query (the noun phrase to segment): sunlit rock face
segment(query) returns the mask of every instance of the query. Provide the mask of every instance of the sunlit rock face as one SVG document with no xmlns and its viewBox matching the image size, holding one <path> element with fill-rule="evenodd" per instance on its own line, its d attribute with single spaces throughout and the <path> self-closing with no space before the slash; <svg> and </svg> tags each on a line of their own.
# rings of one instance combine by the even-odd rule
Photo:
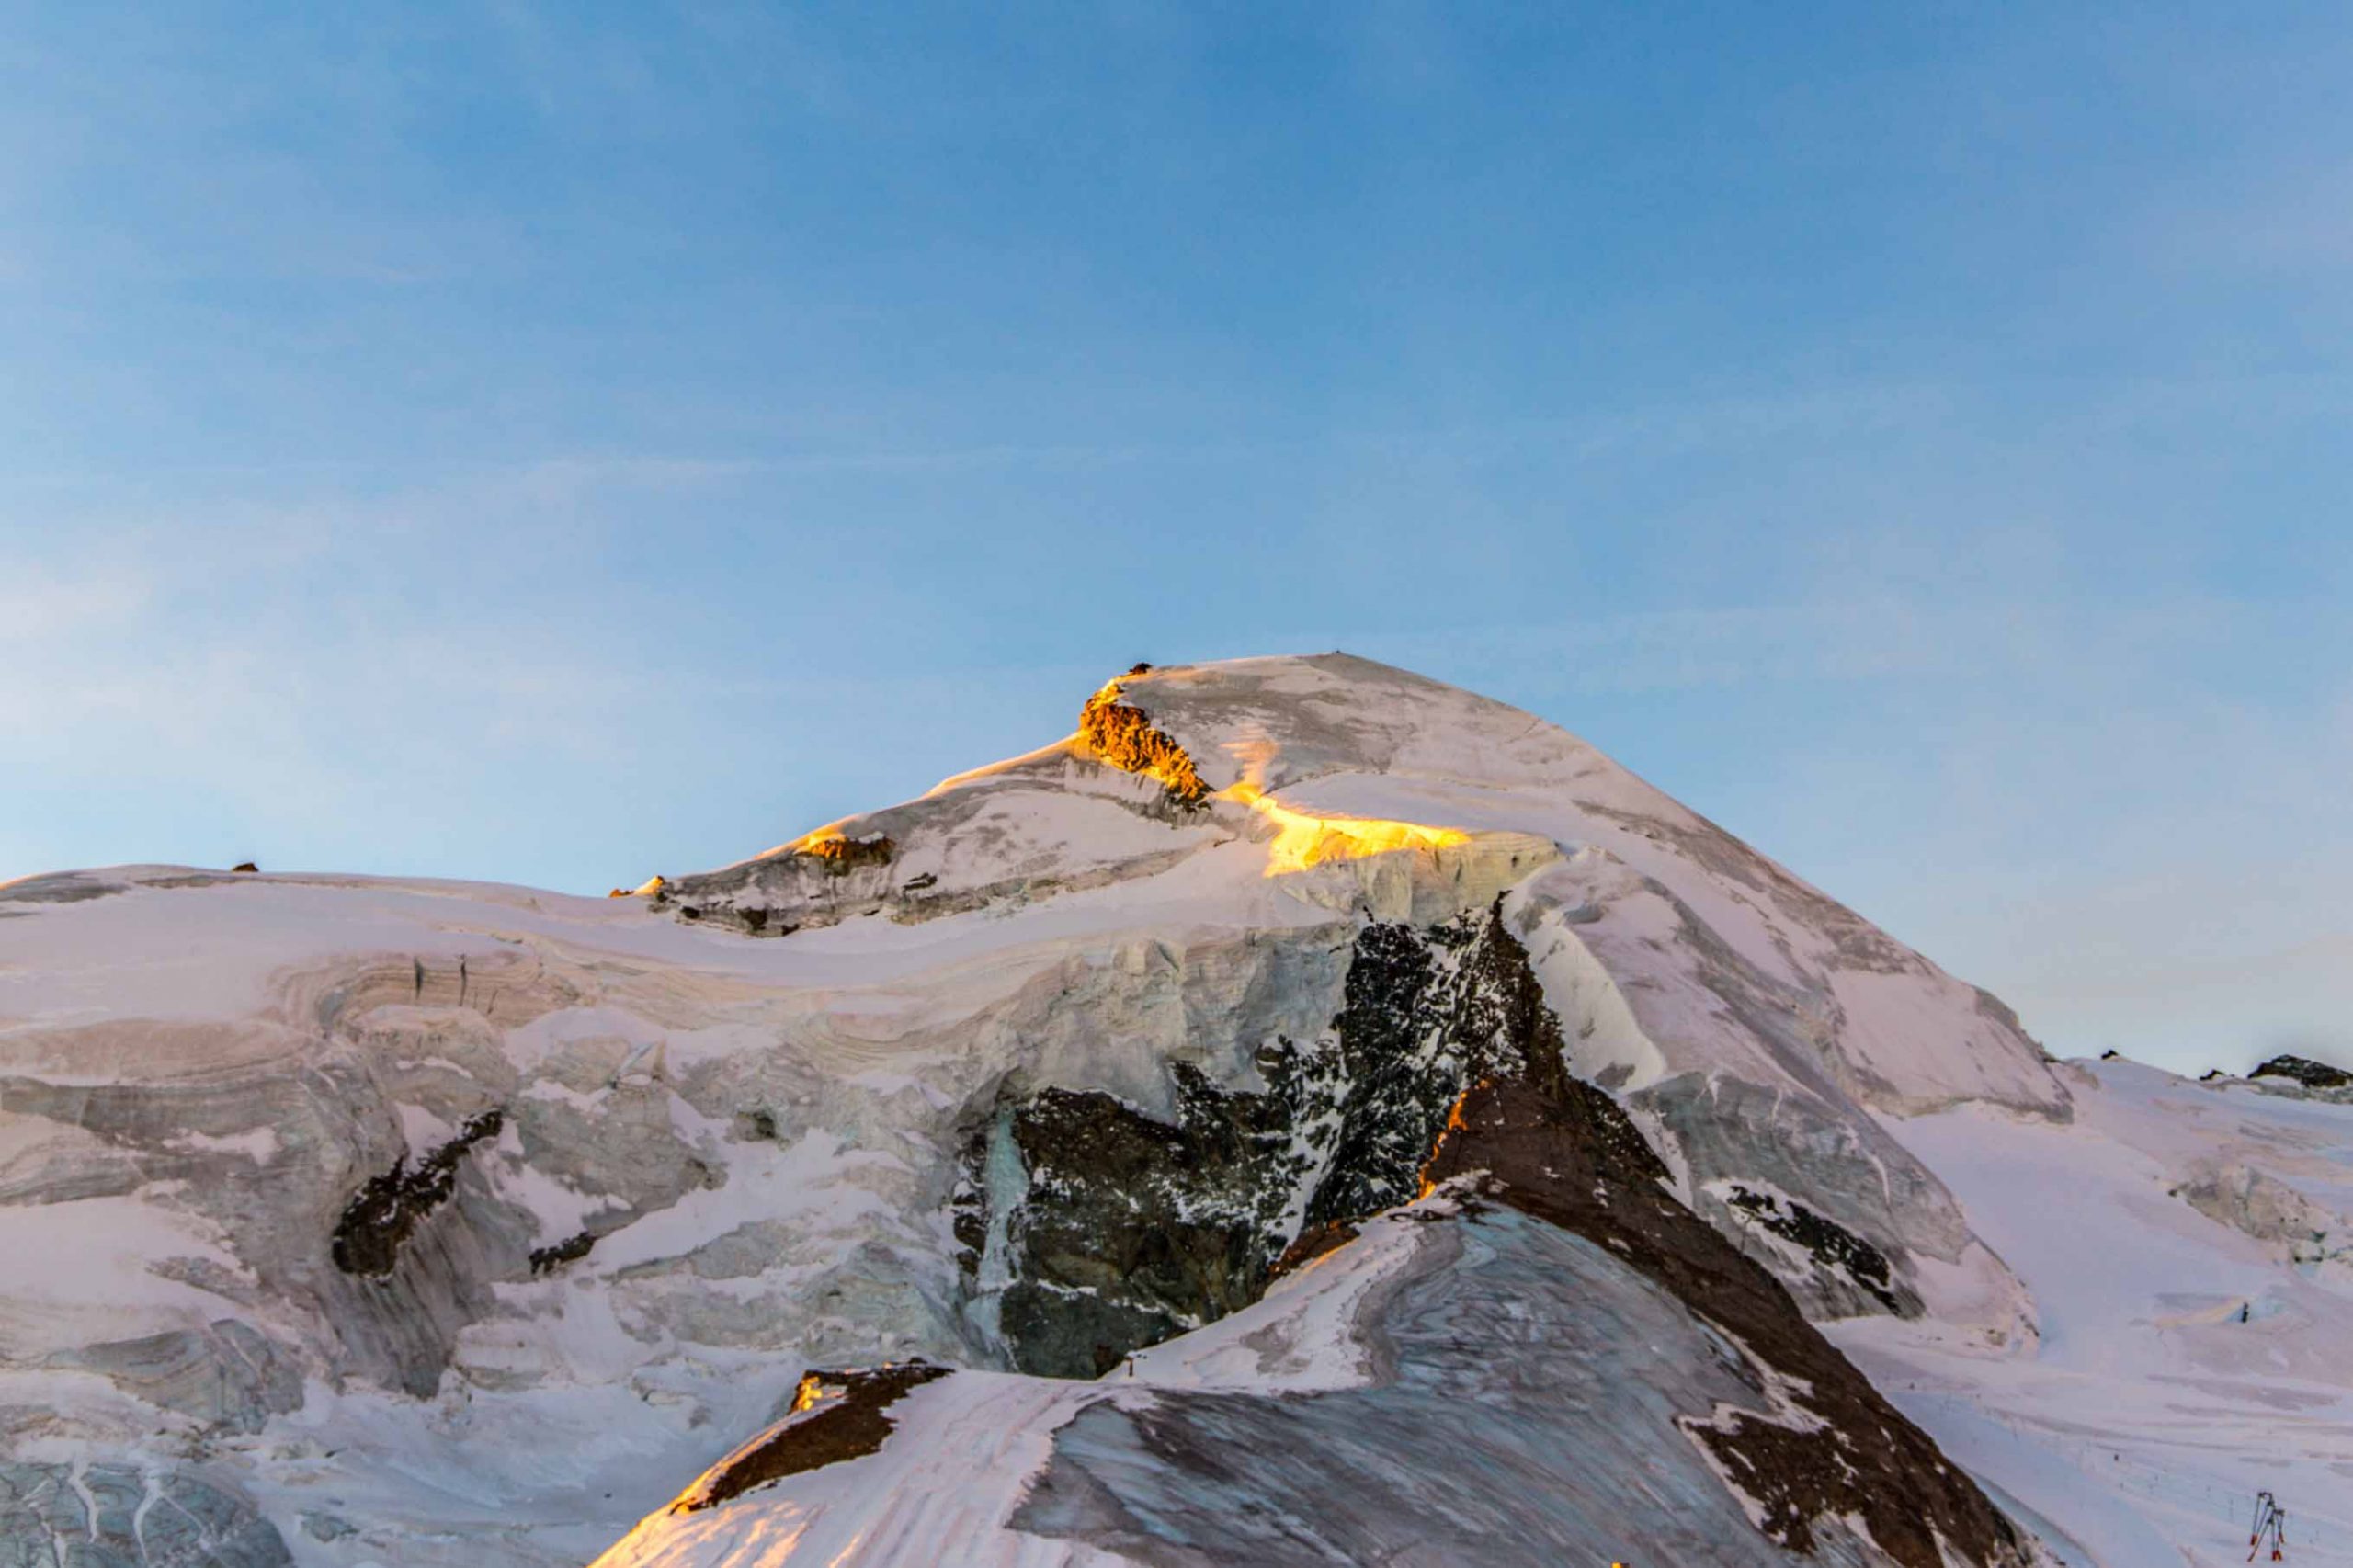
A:
<svg viewBox="0 0 2353 1568">
<path fill-rule="evenodd" d="M 1342 654 L 1130 672 L 1069 738 L 713 872 L 665 875 L 634 896 L 589 899 L 483 885 L 131 867 L 0 886 L 0 1253 L 75 1258 L 75 1266 L 7 1279 L 0 1307 L 0 1434 L 39 1464 L 127 1466 L 161 1486 L 188 1452 L 310 1562 L 502 1565 L 583 1562 L 777 1410 L 806 1370 L 906 1359 L 1082 1377 L 1251 1307 L 1293 1254 L 1417 1194 L 1440 1134 L 1470 1089 L 1510 1070 L 1533 1007 L 1557 1030 L 1566 1071 L 1616 1096 L 1683 1203 L 1815 1313 L 1944 1313 L 1963 1335 L 2015 1335 L 2022 1303 L 1949 1197 L 1877 1119 L 1968 1100 L 2056 1120 L 2069 1098 L 2006 1012 L 1558 730 L 1506 706 Z"/>
</svg>

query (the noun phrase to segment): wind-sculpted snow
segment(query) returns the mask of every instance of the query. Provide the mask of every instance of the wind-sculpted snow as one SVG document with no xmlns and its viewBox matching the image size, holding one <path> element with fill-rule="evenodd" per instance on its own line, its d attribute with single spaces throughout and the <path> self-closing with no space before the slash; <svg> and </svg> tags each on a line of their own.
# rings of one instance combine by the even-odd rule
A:
<svg viewBox="0 0 2353 1568">
<path fill-rule="evenodd" d="M 1010 1376 L 1010 1367 L 1122 1373 L 1223 1333 L 1377 1240 L 1478 1081 L 1526 1064 L 1495 1044 L 1504 1019 L 1552 1018 L 1570 1074 L 1613 1096 L 1680 1204 L 1819 1318 L 1893 1312 L 1984 1356 L 2031 1358 L 2035 1308 L 1952 1196 L 1906 1119 L 1991 1105 L 2060 1140 L 2080 1099 L 2003 1009 L 1563 733 L 1505 706 L 1341 654 L 1131 672 L 1117 680 L 1118 735 L 1082 733 L 710 873 L 670 874 L 612 900 L 477 884 L 130 867 L 0 884 L 0 1257 L 42 1261 L 0 1268 L 0 1449 L 67 1478 L 121 1470 L 157 1499 L 184 1479 L 248 1509 L 308 1567 L 521 1568 L 584 1562 L 786 1409 L 805 1371 L 925 1359 L 967 1369 L 906 1394 L 907 1431 L 985 1382 L 1043 1421 L 1077 1385 Z M 2331 1195 L 2239 1142 L 2170 1167 L 2160 1200 L 2289 1268 Z M 1051 1425 L 1032 1432 L 1008 1485 L 1044 1462 Z M 1282 1380 L 1254 1358 L 1232 1392 L 1262 1395 Z M 1199 786 L 1170 794 L 1176 756 Z"/>
</svg>

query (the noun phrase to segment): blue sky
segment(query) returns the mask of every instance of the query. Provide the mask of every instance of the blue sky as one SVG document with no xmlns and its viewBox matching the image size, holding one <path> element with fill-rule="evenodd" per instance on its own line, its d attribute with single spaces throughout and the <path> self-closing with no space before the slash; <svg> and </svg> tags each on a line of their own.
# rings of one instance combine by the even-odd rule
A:
<svg viewBox="0 0 2353 1568">
<path fill-rule="evenodd" d="M 2237 1066 L 2275 1047 L 2353 1051 L 2352 619 L 2353 15 L 2340 6 L 73 6 L 0 7 L 0 875 L 138 858 L 461 875 L 584 890 L 726 860 L 1063 732 L 1086 689 L 1125 664 L 1340 646 L 1472 687 L 1562 722 L 1965 975 L 2006 994 L 2054 1048 Z"/>
</svg>

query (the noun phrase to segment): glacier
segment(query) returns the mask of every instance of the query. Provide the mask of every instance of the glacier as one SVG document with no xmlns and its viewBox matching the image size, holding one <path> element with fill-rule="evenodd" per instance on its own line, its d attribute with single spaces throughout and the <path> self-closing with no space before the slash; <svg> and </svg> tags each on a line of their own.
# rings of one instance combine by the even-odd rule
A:
<svg viewBox="0 0 2353 1568">
<path fill-rule="evenodd" d="M 2299 1561 L 2353 1562 L 2352 1103 L 2290 1078 L 2192 1084 L 2127 1062 L 2054 1062 L 2006 1008 L 1561 730 L 1504 705 L 1355 657 L 1329 654 L 1129 671 L 1086 699 L 1073 736 L 721 869 L 665 874 L 605 900 L 486 884 L 147 866 L 40 875 L 0 891 L 0 1563 L 394 1565 L 1250 1562 L 2220 1562 L 2260 1487 L 2290 1506 Z M 880 1410 L 868 1452 L 820 1449 L 853 1369 L 934 1368 Z M 811 1462 L 705 1507 L 676 1505 L 760 1443 Z"/>
</svg>

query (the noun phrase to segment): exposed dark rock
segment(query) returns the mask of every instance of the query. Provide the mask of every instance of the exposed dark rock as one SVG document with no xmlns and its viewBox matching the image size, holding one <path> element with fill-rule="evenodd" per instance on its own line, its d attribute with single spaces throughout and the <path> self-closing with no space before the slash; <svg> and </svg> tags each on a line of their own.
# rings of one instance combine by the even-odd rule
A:
<svg viewBox="0 0 2353 1568">
<path fill-rule="evenodd" d="M 1490 1198 L 1607 1248 L 1732 1340 L 1756 1407 L 1685 1419 L 1683 1429 L 1727 1483 L 1762 1510 L 1765 1533 L 1791 1551 L 1812 1551 L 1815 1520 L 1854 1516 L 1904 1568 L 1940 1568 L 1939 1539 L 1968 1562 L 2021 1568 L 2029 1560 L 2014 1527 L 1805 1320 L 1788 1290 L 1669 1191 L 1667 1168 L 1610 1095 L 1570 1074 L 1559 1026 L 1522 948 L 1504 926 L 1498 904 L 1427 932 L 1377 923 L 1360 931 L 1332 1048 L 1317 1053 L 1289 1048 L 1261 1064 L 1266 1094 L 1222 1090 L 1189 1069 L 1177 1070 L 1177 1119 L 1163 1123 L 1107 1096 L 1049 1090 L 1007 1106 L 993 1125 L 1008 1129 L 1029 1185 L 1011 1215 L 987 1213 L 987 1133 L 971 1150 L 956 1233 L 975 1264 L 1002 1218 L 1013 1285 L 1002 1299 L 1001 1331 L 1024 1370 L 1100 1376 L 1136 1346 L 1255 1301 L 1275 1272 L 1344 1240 L 1349 1224 L 1453 1176 L 1472 1176 Z M 1733 1204 L 1888 1300 L 1888 1262 L 1870 1244 L 1809 1209 L 1735 1187 Z"/>
<path fill-rule="evenodd" d="M 232 868 L 233 873 L 257 873 L 259 869 L 258 866 L 255 862 L 247 861 L 239 863 Z"/>
<path fill-rule="evenodd" d="M 1347 1221 L 1327 1221 L 1308 1227 L 1288 1246 L 1273 1267 L 1272 1273 L 1277 1277 L 1292 1271 L 1355 1240 L 1361 1233 L 1358 1225 Z"/>
<path fill-rule="evenodd" d="M 1724 1411 L 1710 1421 L 1686 1420 L 1686 1430 L 1716 1460 L 1722 1475 L 1762 1509 L 1765 1533 L 1796 1551 L 1814 1549 L 1813 1521 L 1836 1515 L 1859 1517 L 1881 1548 L 1905 1568 L 1943 1568 L 1939 1540 L 1968 1562 L 2021 1568 L 2030 1560 L 2015 1528 L 1924 1432 L 1905 1419 L 1803 1318 L 1785 1288 L 1665 1190 L 1663 1168 L 1612 1099 L 1557 1068 L 1540 1068 L 1526 1076 L 1475 1086 L 1430 1165 L 1434 1179 L 1476 1174 L 1483 1194 L 1603 1245 L 1730 1336 L 1761 1369 L 1756 1410 Z M 1531 1041 L 1530 1057 L 1540 1060 L 1542 1041 Z"/>
<path fill-rule="evenodd" d="M 449 1199 L 454 1189 L 459 1165 L 477 1142 L 497 1136 L 505 1123 L 504 1112 L 494 1108 L 470 1118 L 456 1137 L 436 1148 L 412 1169 L 404 1154 L 388 1172 L 369 1179 L 347 1204 L 334 1230 L 331 1252 L 336 1267 L 347 1274 L 381 1278 L 391 1274 L 404 1243 L 425 1218 Z"/>
<path fill-rule="evenodd" d="M 1313 1153 L 1295 1146 L 1291 1130 L 1331 1105 L 1330 1054 L 1304 1051 L 1284 1040 L 1260 1058 L 1267 1093 L 1224 1091 L 1187 1063 L 1172 1064 L 1177 1119 L 1161 1122 L 1108 1095 L 1049 1088 L 1015 1104 L 968 1143 L 964 1202 L 955 1217 L 956 1233 L 976 1270 L 989 1225 L 983 1173 L 992 1137 L 1010 1137 L 1028 1180 L 1028 1191 L 1006 1225 L 1014 1278 L 1000 1305 L 1000 1331 L 1023 1371 L 1088 1378 L 1113 1368 L 1132 1349 L 1225 1314 L 1257 1299 L 1287 1241 L 1284 1210 L 1315 1165 Z"/>
<path fill-rule="evenodd" d="M 1551 1016 L 1519 945 L 1503 929 L 1499 905 L 1428 929 L 1375 922 L 1358 932 L 1333 1040 L 1309 1046 L 1280 1039 L 1257 1058 L 1265 1092 L 1225 1089 L 1184 1063 L 1170 1067 L 1176 1119 L 1164 1122 L 1108 1095 L 1051 1088 L 1006 1102 L 970 1136 L 951 1217 L 970 1289 L 978 1289 L 993 1221 L 1002 1218 L 1006 1285 L 999 1301 L 998 1332 L 1021 1370 L 1052 1376 L 1097 1377 L 1139 1348 L 1255 1301 L 1301 1233 L 1333 1233 L 1359 1218 L 1412 1199 L 1422 1188 L 1422 1166 L 1469 1085 L 1526 1066 L 1519 1046 Z M 1008 1139 L 1028 1187 L 1006 1216 L 989 1213 L 986 1169 L 995 1139 Z"/>
<path fill-rule="evenodd" d="M 1327 1172 L 1305 1210 L 1309 1225 L 1350 1221 L 1413 1199 L 1423 1188 L 1422 1168 L 1464 1090 L 1475 1082 L 1526 1066 L 1518 1044 L 1550 1013 L 1518 944 L 1504 928 L 1498 905 L 1423 931 L 1403 924 L 1371 923 L 1359 933 L 1346 983 L 1343 1010 L 1335 1021 L 1347 1090 L 1339 1132 Z"/>
<path fill-rule="evenodd" d="M 597 1240 L 595 1233 L 584 1230 L 560 1242 L 534 1249 L 529 1255 L 530 1269 L 535 1277 L 550 1273 L 565 1264 L 587 1256 Z"/>
<path fill-rule="evenodd" d="M 2284 1077 L 2298 1083 L 2308 1088 L 2327 1089 L 2353 1087 L 2353 1073 L 2306 1058 L 2290 1054 L 2280 1054 L 2255 1068 L 2252 1077 Z"/>
<path fill-rule="evenodd" d="M 2230 1076 L 2220 1069 L 2211 1069 L 2201 1075 L 2198 1081 L 2201 1083 L 2209 1083 L 2226 1079 Z"/>
<path fill-rule="evenodd" d="M 950 1369 L 916 1360 L 869 1369 L 808 1373 L 802 1380 L 789 1416 L 715 1465 L 670 1506 L 673 1514 L 693 1512 L 717 1506 L 758 1486 L 794 1474 L 877 1451 L 896 1423 L 883 1413 L 914 1387 L 948 1375 Z"/>
<path fill-rule="evenodd" d="M 1749 1216 L 1763 1229 L 1805 1248 L 1821 1266 L 1841 1272 L 1880 1301 L 1891 1313 L 1900 1313 L 1902 1304 L 1891 1289 L 1890 1264 L 1885 1255 L 1862 1238 L 1802 1204 L 1733 1185 L 1726 1201 Z"/>
<path fill-rule="evenodd" d="M 1088 699 L 1080 711 L 1079 733 L 1097 758 L 1116 768 L 1157 779 L 1172 804 L 1189 809 L 1201 804 L 1210 792 L 1197 772 L 1192 759 L 1175 740 L 1153 725 L 1145 711 L 1120 701 L 1120 687 L 1116 678 Z"/>
</svg>

